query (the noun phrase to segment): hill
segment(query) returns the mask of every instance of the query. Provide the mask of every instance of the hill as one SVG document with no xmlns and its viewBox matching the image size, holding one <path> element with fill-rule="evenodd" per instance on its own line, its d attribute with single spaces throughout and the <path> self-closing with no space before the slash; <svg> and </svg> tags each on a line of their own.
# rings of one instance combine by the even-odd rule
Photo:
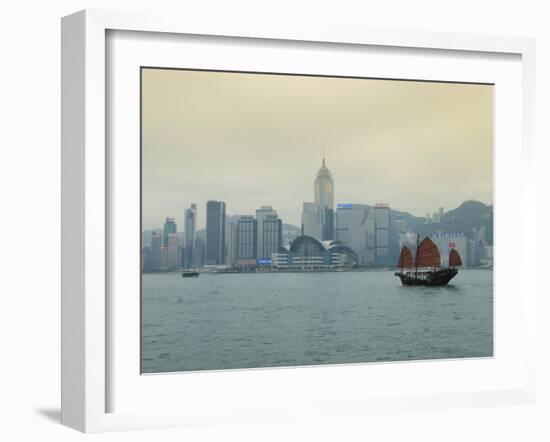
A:
<svg viewBox="0 0 550 442">
<path fill-rule="evenodd" d="M 444 214 L 443 220 L 438 223 L 434 223 L 426 224 L 424 218 L 418 218 L 413 217 L 414 219 L 411 225 L 407 224 L 408 228 L 421 234 L 429 234 L 438 231 L 445 233 L 464 233 L 467 237 L 471 238 L 473 228 L 478 229 L 485 225 L 486 233 L 486 240 L 489 244 L 493 244 L 493 206 L 474 200 L 469 200 L 464 202 L 458 207 Z M 418 223 L 419 219 L 423 221 Z"/>
</svg>

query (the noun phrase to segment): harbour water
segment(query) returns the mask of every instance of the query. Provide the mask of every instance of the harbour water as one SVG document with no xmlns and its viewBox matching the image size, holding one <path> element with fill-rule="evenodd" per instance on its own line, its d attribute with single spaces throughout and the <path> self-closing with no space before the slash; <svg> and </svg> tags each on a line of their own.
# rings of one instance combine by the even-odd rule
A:
<svg viewBox="0 0 550 442">
<path fill-rule="evenodd" d="M 142 369 L 143 373 L 370 362 L 493 356 L 493 272 L 489 270 L 461 270 L 447 287 L 403 287 L 391 271 L 376 271 L 332 273 L 313 273 L 203 274 L 197 278 L 182 278 L 180 274 L 144 274 L 142 280 Z"/>
</svg>

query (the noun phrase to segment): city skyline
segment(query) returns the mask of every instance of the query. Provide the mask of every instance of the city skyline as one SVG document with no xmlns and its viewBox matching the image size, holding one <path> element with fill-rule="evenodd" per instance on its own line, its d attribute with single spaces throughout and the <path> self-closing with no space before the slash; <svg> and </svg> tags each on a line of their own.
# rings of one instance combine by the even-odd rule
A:
<svg viewBox="0 0 550 442">
<path fill-rule="evenodd" d="M 391 216 L 389 205 L 341 204 L 334 210 L 327 206 L 328 213 L 333 220 L 325 225 L 321 219 L 320 205 L 315 211 L 315 216 L 302 217 L 301 231 L 288 231 L 283 242 L 283 221 L 272 206 L 262 206 L 255 211 L 255 215 L 236 215 L 226 214 L 224 201 L 208 201 L 206 207 L 207 228 L 199 235 L 195 228 L 197 205 L 193 204 L 186 210 L 185 229 L 178 232 L 174 218 L 166 217 L 163 229 L 150 230 L 150 240 L 142 243 L 142 268 L 146 271 L 162 271 L 207 266 L 228 266 L 239 270 L 268 265 L 281 269 L 289 266 L 321 265 L 319 259 L 328 260 L 335 265 L 349 265 L 351 257 L 353 264 L 363 267 L 391 267 L 403 245 L 414 251 L 418 239 L 417 232 L 413 226 L 420 221 L 428 230 L 422 234 L 433 239 L 440 250 L 455 248 L 470 266 L 486 265 L 492 260 L 492 238 L 487 242 L 485 221 L 479 217 L 470 233 L 467 229 L 450 232 L 440 225 L 446 215 L 443 207 L 432 215 L 412 221 L 410 226 L 400 213 Z M 482 203 L 469 201 L 462 204 L 457 210 L 468 204 L 490 208 Z M 319 172 L 331 176 L 324 162 Z M 308 211 L 314 203 L 304 203 L 304 211 Z M 313 260 L 306 265 L 303 253 Z M 299 262 L 290 263 L 289 256 Z M 329 254 L 322 258 L 324 251 Z M 443 256 L 441 263 L 447 262 Z M 456 220 L 454 213 L 451 220 Z"/>
<path fill-rule="evenodd" d="M 333 177 L 324 157 L 314 180 L 314 201 L 303 202 L 301 220 L 300 233 L 294 232 L 283 242 L 283 221 L 272 206 L 264 205 L 255 210 L 255 215 L 232 215 L 227 213 L 225 201 L 208 200 L 206 204 L 206 229 L 203 236 L 205 243 L 204 249 L 196 232 L 197 206 L 194 202 L 185 212 L 184 246 L 180 247 L 175 218 L 166 217 L 163 229 L 162 248 L 155 235 L 151 236 L 150 246 L 142 247 L 142 268 L 146 271 L 170 271 L 208 266 L 226 266 L 236 272 L 251 271 L 268 266 L 273 270 L 315 271 L 339 268 L 388 268 L 395 261 L 400 250 L 415 250 L 419 238 L 418 233 L 411 229 L 402 215 L 392 217 L 389 203 L 379 203 L 374 205 L 358 204 L 334 204 L 334 182 Z M 462 265 L 461 255 L 469 265 L 488 264 L 492 258 L 492 246 L 486 242 L 485 227 L 477 223 L 467 240 L 463 232 L 444 233 L 439 224 L 445 221 L 445 209 L 441 206 L 437 211 L 422 218 L 424 224 L 433 224 L 435 228 L 429 234 L 436 249 L 455 253 Z M 449 262 L 437 253 L 437 263 Z"/>
<path fill-rule="evenodd" d="M 197 230 L 205 227 L 202 204 L 209 200 L 223 200 L 231 214 L 250 214 L 256 208 L 266 204 L 273 206 L 286 223 L 300 225 L 302 202 L 311 201 L 312 182 L 325 149 L 327 162 L 335 178 L 335 203 L 368 203 L 387 202 L 393 207 L 420 217 L 441 207 L 455 207 L 468 198 L 492 204 L 492 112 L 493 86 L 484 85 L 435 83 L 388 80 L 353 79 L 232 73 L 145 69 L 142 78 L 143 229 L 158 228 L 158 220 L 170 216 L 181 222 L 184 209 L 192 203 L 198 203 Z"/>
</svg>

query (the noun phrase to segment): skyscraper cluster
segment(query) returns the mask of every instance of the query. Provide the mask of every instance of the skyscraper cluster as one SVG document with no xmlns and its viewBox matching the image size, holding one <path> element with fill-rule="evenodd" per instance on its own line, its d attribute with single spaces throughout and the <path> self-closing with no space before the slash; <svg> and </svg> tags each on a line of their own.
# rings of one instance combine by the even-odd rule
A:
<svg viewBox="0 0 550 442">
<path fill-rule="evenodd" d="M 184 211 L 184 231 L 182 237 L 177 232 L 177 226 L 173 218 L 166 218 L 162 233 L 152 231 L 149 243 L 142 248 L 142 268 L 146 271 L 171 271 L 209 266 L 253 266 L 259 263 L 270 264 L 272 254 L 280 250 L 282 246 L 282 221 L 275 210 L 270 206 L 261 206 L 254 215 L 226 215 L 226 202 L 211 200 L 206 203 L 206 230 L 197 231 L 197 205 L 193 204 Z"/>
<path fill-rule="evenodd" d="M 390 209 L 388 204 L 377 204 L 374 208 L 365 204 L 356 204 L 346 203 L 338 204 L 334 212 L 334 183 L 331 172 L 326 165 L 326 161 L 323 157 L 321 167 L 317 173 L 314 185 L 314 202 L 304 202 L 302 213 L 302 235 L 306 235 L 325 241 L 337 241 L 348 246 L 357 254 L 360 265 L 366 265 L 389 266 L 389 239 Z"/>
<path fill-rule="evenodd" d="M 198 207 L 194 202 L 184 212 L 184 233 L 178 233 L 175 218 L 166 218 L 162 232 L 153 232 L 142 249 L 142 268 L 146 271 L 170 271 L 208 266 L 224 266 L 239 267 L 271 265 L 274 256 L 282 257 L 288 250 L 283 245 L 283 223 L 273 206 L 261 206 L 252 214 L 228 216 L 225 201 L 210 200 L 206 202 L 205 213 L 206 230 L 198 231 Z M 390 207 L 386 204 L 378 204 L 373 207 L 363 204 L 338 204 L 335 212 L 334 199 L 334 182 L 332 176 L 323 157 L 321 166 L 316 175 L 313 188 L 314 202 L 303 202 L 301 236 L 311 237 L 324 243 L 328 251 L 336 250 L 335 246 L 347 246 L 353 255 L 354 264 L 365 265 L 390 266 L 389 251 Z"/>
</svg>

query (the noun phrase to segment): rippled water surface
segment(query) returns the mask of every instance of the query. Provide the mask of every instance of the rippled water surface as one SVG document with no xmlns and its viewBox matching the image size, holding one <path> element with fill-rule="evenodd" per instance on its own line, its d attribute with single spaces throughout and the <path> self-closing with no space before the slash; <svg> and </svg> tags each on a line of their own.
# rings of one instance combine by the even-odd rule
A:
<svg viewBox="0 0 550 442">
<path fill-rule="evenodd" d="M 144 274 L 142 281 L 142 369 L 144 373 L 176 371 L 285 366 L 443 358 L 493 356 L 493 301 L 492 270 L 461 270 L 449 286 L 432 288 L 420 287 L 403 287 L 391 271 L 331 273 L 229 274 L 225 275 L 203 274 L 198 278 L 183 278 L 178 274 Z"/>
</svg>

